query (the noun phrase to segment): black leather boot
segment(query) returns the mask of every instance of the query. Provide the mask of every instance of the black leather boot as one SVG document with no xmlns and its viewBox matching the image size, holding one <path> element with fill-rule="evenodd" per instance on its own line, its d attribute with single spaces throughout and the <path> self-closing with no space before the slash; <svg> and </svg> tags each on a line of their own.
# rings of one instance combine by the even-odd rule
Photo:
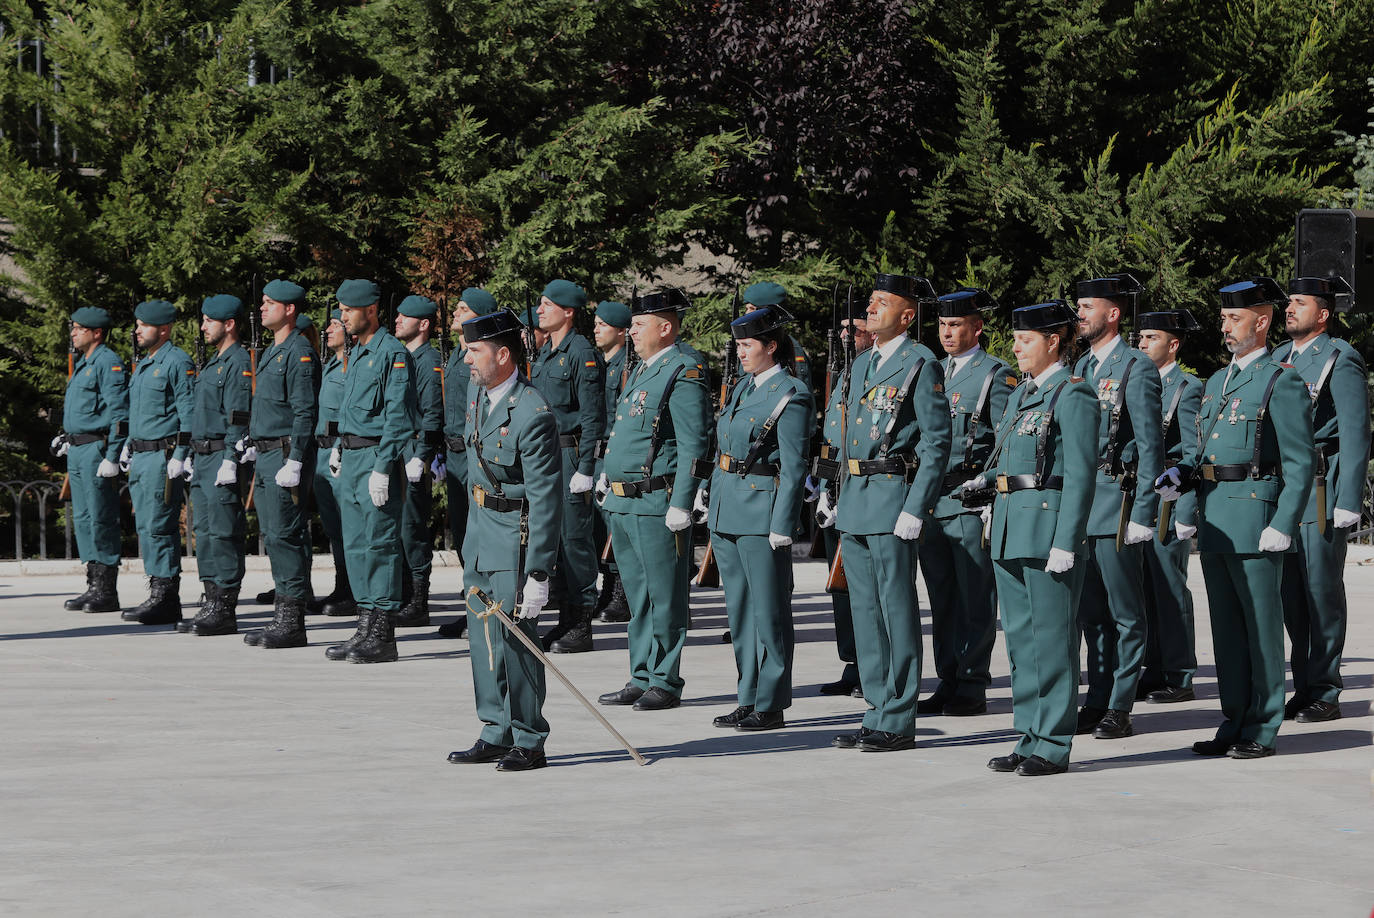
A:
<svg viewBox="0 0 1374 918">
<path fill-rule="evenodd" d="M 565 633 L 551 644 L 550 650 L 555 653 L 576 653 L 589 652 L 593 649 L 592 632 L 592 613 L 590 608 L 575 608 L 569 609 L 569 614 L 574 620 Z"/>
<path fill-rule="evenodd" d="M 275 589 L 270 589 L 255 595 L 255 600 L 258 604 L 269 605 L 275 605 L 276 597 Z"/>
<path fill-rule="evenodd" d="M 306 599 L 284 597 L 279 595 L 273 621 L 265 627 L 260 647 L 271 649 L 297 647 L 307 646 L 307 636 L 305 627 Z"/>
<path fill-rule="evenodd" d="M 85 605 L 91 598 L 94 593 L 96 561 L 86 563 L 86 590 L 81 594 L 64 602 L 64 609 L 71 611 L 82 611 Z"/>
<path fill-rule="evenodd" d="M 323 600 L 322 613 L 326 616 L 337 616 L 341 617 L 356 615 L 358 610 L 346 572 L 342 570 L 336 570 L 334 588 L 332 593 Z"/>
<path fill-rule="evenodd" d="M 359 608 L 357 629 L 353 635 L 341 643 L 333 645 L 327 648 L 325 654 L 328 660 L 345 660 L 352 649 L 365 640 L 371 627 L 371 619 L 375 614 L 375 610 L 367 608 Z"/>
<path fill-rule="evenodd" d="M 219 588 L 211 581 L 204 581 L 203 586 L 204 593 L 200 609 L 194 617 L 188 620 L 184 619 L 176 625 L 176 631 L 180 633 L 190 633 L 197 624 L 208 620 L 213 616 L 219 595 Z"/>
<path fill-rule="evenodd" d="M 599 614 L 612 599 L 614 588 L 614 573 L 608 569 L 603 568 L 601 572 L 602 576 L 601 589 L 593 610 L 595 614 Z"/>
<path fill-rule="evenodd" d="M 118 567 L 114 565 L 106 565 L 96 562 L 95 569 L 94 594 L 86 602 L 82 611 L 89 613 L 119 612 L 120 607 L 116 587 L 118 571 Z"/>
<path fill-rule="evenodd" d="M 217 595 L 212 614 L 202 621 L 198 615 L 192 627 L 192 633 L 201 636 L 227 635 L 237 633 L 236 607 L 239 595 L 239 588 L 228 589 L 216 586 L 214 588 Z"/>
<path fill-rule="evenodd" d="M 429 590 L 430 586 L 428 576 L 416 576 L 412 582 L 411 597 L 409 603 L 405 604 L 395 616 L 393 622 L 393 627 L 413 627 L 428 626 L 430 622 L 428 603 Z"/>
<path fill-rule="evenodd" d="M 579 610 L 565 601 L 559 609 L 559 614 L 557 622 L 541 639 L 541 646 L 546 652 L 550 651 L 554 643 L 561 639 L 578 621 Z"/>
<path fill-rule="evenodd" d="M 399 659 L 393 624 L 391 619 L 392 613 L 376 610 L 373 614 L 367 636 L 349 651 L 346 658 L 349 663 L 372 663 L 393 662 Z"/>
<path fill-rule="evenodd" d="M 602 622 L 617 623 L 629 622 L 631 615 L 623 583 L 617 574 L 610 574 L 613 579 L 612 598 L 601 611 L 600 618 Z"/>
<path fill-rule="evenodd" d="M 180 577 L 166 578 L 151 577 L 150 606 L 137 615 L 136 621 L 141 625 L 148 626 L 175 624 L 182 620 L 182 610 L 179 592 Z"/>
</svg>

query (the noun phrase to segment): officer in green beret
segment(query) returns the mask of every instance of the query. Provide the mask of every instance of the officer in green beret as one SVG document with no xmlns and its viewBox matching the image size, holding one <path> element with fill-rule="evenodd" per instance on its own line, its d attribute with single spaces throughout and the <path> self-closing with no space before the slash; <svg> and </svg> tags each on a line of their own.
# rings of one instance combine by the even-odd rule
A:
<svg viewBox="0 0 1374 918">
<path fill-rule="evenodd" d="M 1189 486 L 1196 487 L 1200 518 L 1198 545 L 1206 584 L 1223 721 L 1213 739 L 1195 743 L 1192 750 L 1199 755 L 1248 759 L 1272 756 L 1284 714 L 1284 636 L 1281 592 L 1285 554 L 1292 550 L 1312 491 L 1316 467 L 1310 394 L 1299 373 L 1274 361 L 1264 345 L 1276 307 L 1287 303 L 1285 292 L 1269 277 L 1257 277 L 1221 288 L 1221 327 L 1232 361 L 1206 381 L 1198 417 L 1200 452 L 1196 471 L 1177 466 L 1160 475 L 1155 487 L 1163 500 L 1178 500 Z"/>
<path fill-rule="evenodd" d="M 346 564 L 359 612 L 359 627 L 351 638 L 326 650 L 329 659 L 361 663 L 394 662 L 398 657 L 392 617 L 400 610 L 401 579 L 400 530 L 403 511 L 403 453 L 420 429 L 413 360 L 403 344 L 379 325 L 380 288 L 369 279 L 344 280 L 336 294 L 346 330 L 355 337 L 356 345 L 351 349 L 340 410 L 339 437 L 330 461 L 331 472 L 336 476 L 344 532 Z"/>
<path fill-rule="evenodd" d="M 1285 706 L 1285 718 L 1307 723 L 1335 720 L 1341 716 L 1338 700 L 1343 685 L 1339 667 L 1346 636 L 1347 610 L 1344 571 L 1348 532 L 1360 523 L 1370 448 L 1370 417 L 1366 366 L 1359 352 L 1346 341 L 1332 336 L 1331 329 L 1346 302 L 1340 295 L 1354 292 L 1343 278 L 1300 277 L 1290 280 L 1284 327 L 1291 340 L 1275 349 L 1274 360 L 1292 365 L 1305 381 L 1310 395 L 1316 451 L 1316 479 L 1298 531 L 1298 548 L 1284 557 L 1283 602 L 1286 629 L 1293 647 L 1290 660 L 1295 693 Z"/>
<path fill-rule="evenodd" d="M 305 616 L 312 593 L 310 579 L 311 558 L 308 505 L 310 477 L 303 474 L 307 464 L 313 471 L 320 368 L 318 356 L 297 325 L 306 303 L 305 289 L 291 281 L 275 279 L 264 286 L 260 311 L 262 325 L 273 333 L 273 343 L 262 355 L 257 366 L 249 438 L 241 446 L 256 463 L 254 501 L 274 581 L 274 618 L 264 629 L 245 634 L 245 643 L 266 648 L 306 646 Z"/>
<path fill-rule="evenodd" d="M 1146 616 L 1143 599 L 1145 543 L 1153 538 L 1157 522 L 1158 499 L 1149 485 L 1163 470 L 1164 451 L 1159 421 L 1163 412 L 1160 380 L 1151 360 L 1119 334 L 1125 311 L 1142 288 L 1128 273 L 1079 282 L 1077 289 L 1080 334 L 1089 344 L 1074 370 L 1096 390 L 1100 406 L 1099 469 L 1089 523 L 1089 549 L 1079 610 L 1080 625 L 1087 648 L 1087 689 L 1076 730 L 1101 739 L 1119 739 L 1133 734 L 1131 717 L 1146 641 Z"/>
<path fill-rule="evenodd" d="M 447 521 L 462 562 L 469 510 L 466 445 L 466 416 L 471 370 L 466 362 L 467 345 L 462 326 L 469 320 L 497 312 L 498 306 L 493 296 L 483 288 L 465 288 L 452 312 L 450 329 L 458 333 L 459 347 L 450 354 L 444 375 L 444 436 L 446 456 L 441 468 L 447 489 Z M 466 633 L 467 615 L 461 615 L 456 621 L 440 625 L 438 633 L 441 637 L 460 638 Z"/>
<path fill-rule="evenodd" d="M 879 274 L 869 300 L 867 324 L 875 344 L 851 366 L 837 502 L 833 507 L 828 489 L 818 498 L 818 523 L 838 527 L 851 604 L 860 676 L 869 709 L 859 731 L 834 737 L 833 746 L 879 753 L 913 748 L 921 662 L 921 623 L 915 597 L 916 542 L 936 506 L 950 451 L 951 422 L 941 366 L 931 351 L 907 335 L 922 302 L 935 300 L 935 291 L 926 278 Z"/>
<path fill-rule="evenodd" d="M 631 365 L 628 332 L 631 320 L 630 308 L 623 303 L 607 300 L 597 304 L 593 326 L 594 342 L 601 355 L 606 368 L 605 403 L 607 432 L 614 426 L 615 407 L 630 372 Z M 630 612 L 613 554 L 602 552 L 602 589 L 595 608 L 603 622 L 621 623 L 630 621 Z M 594 545 L 604 548 L 610 539 L 605 509 L 598 507 Z M 595 466 L 594 477 L 599 479 L 604 469 L 604 446 Z"/>
<path fill-rule="evenodd" d="M 944 366 L 945 389 L 952 421 L 952 444 L 935 511 L 935 524 L 926 529 L 917 554 L 931 604 L 932 648 L 938 684 L 931 696 L 917 703 L 917 713 L 968 716 L 986 713 L 986 691 L 991 682 L 990 660 L 996 636 L 995 576 L 989 551 L 983 546 L 981 518 L 975 509 L 967 507 L 957 498 L 964 484 L 983 470 L 993 449 L 997 424 L 1005 411 L 1008 397 L 1018 381 L 1015 371 L 980 347 L 984 313 L 997 308 L 988 292 L 975 288 L 963 288 L 939 298 L 938 315 L 940 342 L 946 355 Z"/>
<path fill-rule="evenodd" d="M 395 319 L 395 334 L 410 353 L 415 372 L 415 382 L 420 428 L 402 455 L 407 482 L 401 528 L 403 556 L 408 581 L 403 579 L 403 593 L 410 595 L 393 622 L 398 627 L 428 626 L 430 622 L 428 602 L 433 554 L 430 521 L 433 510 L 433 463 L 443 447 L 444 401 L 443 383 L 444 361 L 429 340 L 438 318 L 437 304 L 429 298 L 411 294 L 401 301 Z"/>
<path fill-rule="evenodd" d="M 233 447 L 247 432 L 253 381 L 248 353 L 238 341 L 243 304 L 237 296 L 222 294 L 206 298 L 202 305 L 201 331 L 206 345 L 214 349 L 214 355 L 197 373 L 194 386 L 194 411 L 188 464 L 191 468 L 190 489 L 193 512 L 197 566 L 206 599 L 193 620 L 179 622 L 176 630 L 201 635 L 225 635 L 237 632 L 236 610 L 244 571 L 246 519 L 239 487 L 239 468 Z"/>
<path fill-rule="evenodd" d="M 325 356 L 322 364 L 315 435 L 315 459 L 312 486 L 312 498 L 320 516 L 322 527 L 329 542 L 334 565 L 334 586 L 330 594 L 321 601 L 320 611 L 327 616 L 348 616 L 357 614 L 357 607 L 348 578 L 339 497 L 335 490 L 336 482 L 329 469 L 329 458 L 338 440 L 339 412 L 343 397 L 344 375 L 348 358 L 349 337 L 344 328 L 340 309 L 332 309 L 325 327 Z"/>
<path fill-rule="evenodd" d="M 122 613 L 122 619 L 146 625 L 175 624 L 181 620 L 179 522 L 194 407 L 193 383 L 195 369 L 188 355 L 169 341 L 177 307 L 165 300 L 148 300 L 135 307 L 136 340 L 144 355 L 137 363 L 129 386 L 129 436 L 121 455 L 121 466 L 127 468 L 144 569 L 150 579 L 150 596 L 141 605 Z"/>
<path fill-rule="evenodd" d="M 688 624 L 688 572 L 691 561 L 690 511 L 699 479 L 691 465 L 705 460 L 711 414 L 704 370 L 676 346 L 685 296 L 671 289 L 637 298 L 630 333 L 639 361 L 620 396 L 597 489 L 599 501 L 607 512 L 612 544 L 631 611 L 628 634 L 631 679 L 623 689 L 599 696 L 602 705 L 633 705 L 636 710 L 662 710 L 679 706 L 684 682 L 680 674 L 680 659 Z"/>
<path fill-rule="evenodd" d="M 70 340 L 75 359 L 64 397 L 62 432 L 53 440 L 52 449 L 58 457 L 66 456 L 72 503 L 72 526 L 80 559 L 86 563 L 87 588 L 84 593 L 65 602 L 67 610 L 90 612 L 111 612 L 120 609 L 116 586 L 120 554 L 119 494 L 115 483 L 128 426 L 128 377 L 123 360 L 104 343 L 112 322 L 107 310 L 87 305 L 72 312 Z"/>
<path fill-rule="evenodd" d="M 466 411 L 469 446 L 466 452 L 472 499 L 464 549 L 464 583 L 468 606 L 471 663 L 477 712 L 485 727 L 471 749 L 450 753 L 449 761 L 458 765 L 497 761 L 497 771 L 523 771 L 546 767 L 544 744 L 550 728 L 542 713 L 546 687 L 543 664 L 503 625 L 479 615 L 485 608 L 471 591 L 476 590 L 516 614 L 515 626 L 536 641 L 538 615 L 548 598 L 550 571 L 557 557 L 561 514 L 565 508 L 566 478 L 562 471 L 558 429 L 549 403 L 518 372 L 523 359 L 520 324 L 510 312 L 499 310 L 466 320 L 463 329 L 472 384 Z"/>
<path fill-rule="evenodd" d="M 1192 539 L 1197 530 L 1196 494 L 1189 492 L 1168 512 L 1161 506 L 1158 538 L 1145 543 L 1145 606 L 1147 617 L 1147 642 L 1137 697 L 1156 704 L 1190 701 L 1195 697 L 1192 682 L 1197 666 L 1195 646 L 1195 624 L 1191 592 L 1186 581 Z M 1167 468 L 1177 466 L 1196 467 L 1197 415 L 1203 389 L 1201 382 L 1178 366 L 1177 355 L 1186 335 L 1201 329 L 1188 309 L 1142 313 L 1138 318 L 1139 348 L 1153 361 L 1160 375 L 1164 410 L 1162 426 Z"/>
<path fill-rule="evenodd" d="M 784 286 L 775 282 L 756 282 L 744 288 L 741 298 L 747 311 L 769 306 L 782 308 L 787 315 L 791 315 L 786 309 L 788 294 Z M 789 342 L 792 352 L 791 358 L 792 364 L 789 371 L 794 378 L 802 382 L 810 392 L 812 385 L 812 380 L 808 354 L 798 339 L 794 336 L 789 335 Z"/>
<path fill-rule="evenodd" d="M 1012 753 L 988 761 L 990 770 L 1031 777 L 1066 772 L 1075 730 L 1078 687 L 1078 633 L 1076 617 L 1089 551 L 1088 526 L 1096 477 L 1098 413 L 1094 389 L 1081 378 L 1070 376 L 1078 317 L 1067 303 L 1056 301 L 1013 310 L 1014 353 L 1025 380 L 1010 397 L 986 471 L 964 486 L 966 496 L 992 485 L 991 503 L 981 509 L 991 551 L 1011 673 L 1014 731 L 1021 735 Z"/>
<path fill-rule="evenodd" d="M 601 441 L 605 439 L 605 366 L 598 351 L 575 329 L 575 320 L 587 304 L 585 290 L 568 280 L 552 280 L 545 287 L 538 306 L 539 327 L 549 335 L 531 361 L 530 382 L 547 400 L 558 424 L 566 493 L 558 562 L 554 575 L 562 589 L 558 624 L 543 637 L 544 648 L 559 653 L 587 652 L 592 649 L 591 616 L 596 605 L 599 547 L 595 543 L 593 494 L 595 464 Z"/>
</svg>

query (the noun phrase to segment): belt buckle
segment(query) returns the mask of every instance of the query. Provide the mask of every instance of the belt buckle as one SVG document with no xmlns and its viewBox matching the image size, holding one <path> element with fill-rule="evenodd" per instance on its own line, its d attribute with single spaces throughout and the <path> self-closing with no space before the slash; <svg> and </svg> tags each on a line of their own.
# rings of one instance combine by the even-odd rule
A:
<svg viewBox="0 0 1374 918">
<path fill-rule="evenodd" d="M 1004 474 L 1000 474 L 996 476 L 996 490 L 1000 493 L 1009 493 L 1009 483 L 1008 476 Z"/>
<path fill-rule="evenodd" d="M 613 481 L 610 483 L 612 493 L 619 497 L 627 497 L 625 485 L 626 483 L 622 481 Z"/>
<path fill-rule="evenodd" d="M 848 460 L 848 470 L 851 475 L 861 475 L 860 467 L 860 460 L 852 458 Z"/>
<path fill-rule="evenodd" d="M 473 490 L 474 500 L 479 506 L 484 507 L 487 493 L 481 486 L 474 486 Z"/>
<path fill-rule="evenodd" d="M 722 453 L 718 460 L 718 467 L 722 470 L 728 473 L 731 469 L 730 468 L 731 457 L 727 454 Z"/>
<path fill-rule="evenodd" d="M 1215 469 L 1215 465 L 1203 465 L 1201 469 L 1203 479 L 1207 481 L 1213 482 L 1217 481 Z"/>
</svg>

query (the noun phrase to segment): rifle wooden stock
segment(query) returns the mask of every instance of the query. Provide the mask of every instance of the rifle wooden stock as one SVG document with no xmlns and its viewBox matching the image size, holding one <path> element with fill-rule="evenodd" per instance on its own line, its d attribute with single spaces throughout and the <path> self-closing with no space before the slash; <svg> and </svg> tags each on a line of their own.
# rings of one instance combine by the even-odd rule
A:
<svg viewBox="0 0 1374 918">
<path fill-rule="evenodd" d="M 59 501 L 64 503 L 71 500 L 71 492 L 70 479 L 68 474 L 64 474 L 64 476 L 59 494 Z"/>
<path fill-rule="evenodd" d="M 69 383 L 74 374 L 75 351 L 71 337 L 74 330 L 69 319 L 68 326 L 67 378 Z M 69 474 L 65 474 L 59 494 L 59 502 L 66 502 L 71 500 L 71 490 Z"/>
<path fill-rule="evenodd" d="M 720 573 L 714 557 L 712 544 L 708 541 L 704 555 L 694 582 L 698 586 L 708 588 L 716 588 L 720 586 Z"/>
<path fill-rule="evenodd" d="M 612 540 L 608 532 L 606 540 L 600 555 L 600 560 L 605 563 L 609 564 L 614 562 L 614 554 Z"/>
<path fill-rule="evenodd" d="M 825 589 L 827 593 L 848 592 L 847 579 L 845 572 L 841 546 L 837 546 L 835 557 L 831 565 L 826 582 Z"/>
</svg>

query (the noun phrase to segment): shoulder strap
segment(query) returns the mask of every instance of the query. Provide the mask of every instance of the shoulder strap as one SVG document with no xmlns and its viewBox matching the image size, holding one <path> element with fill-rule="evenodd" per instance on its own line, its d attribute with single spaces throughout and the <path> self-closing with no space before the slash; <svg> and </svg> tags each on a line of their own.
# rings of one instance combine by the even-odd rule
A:
<svg viewBox="0 0 1374 918">
<path fill-rule="evenodd" d="M 788 392 L 781 397 L 768 417 L 754 441 L 744 459 L 740 474 L 748 474 L 761 456 L 769 436 L 773 431 L 780 417 L 790 401 L 792 393 Z"/>
<path fill-rule="evenodd" d="M 926 357 L 919 357 L 916 363 L 911 367 L 903 381 L 894 401 L 888 421 L 885 427 L 879 451 L 878 458 L 885 458 L 890 448 L 897 417 L 919 373 L 926 362 Z"/>
<path fill-rule="evenodd" d="M 1035 475 L 1037 489 L 1042 485 L 1045 477 L 1049 431 L 1056 404 L 1064 389 L 1070 383 L 1066 381 L 1060 383 L 1050 395 L 1045 411 L 1041 419 L 1037 435 L 1036 456 L 1036 468 Z"/>
<path fill-rule="evenodd" d="M 667 406 L 670 394 L 674 387 L 676 382 L 685 368 L 683 364 L 679 364 L 672 372 L 666 383 L 660 398 L 652 424 L 650 445 L 646 461 L 646 474 L 652 477 L 654 460 L 663 440 L 660 434 L 660 426 L 664 410 Z"/>
<path fill-rule="evenodd" d="M 1311 399 L 1314 404 L 1318 401 L 1339 356 L 1339 351 L 1333 347 L 1332 352 L 1325 361 L 1317 382 L 1311 393 Z"/>
<path fill-rule="evenodd" d="M 1250 478 L 1259 478 L 1260 471 L 1264 424 L 1268 413 L 1268 406 L 1278 378 L 1283 374 L 1283 367 L 1278 367 L 1268 380 L 1265 391 L 1256 415 L 1256 428 L 1254 449 L 1250 466 Z"/>
<path fill-rule="evenodd" d="M 963 463 L 966 467 L 969 462 L 978 427 L 987 404 L 991 388 L 999 371 L 997 365 L 993 364 L 983 381 L 975 407 L 971 415 L 963 446 Z"/>
<path fill-rule="evenodd" d="M 1167 435 L 1171 426 L 1185 390 L 1185 381 L 1181 379 L 1172 399 L 1163 417 L 1163 435 L 1167 440 Z"/>
<path fill-rule="evenodd" d="M 1101 468 L 1109 474 L 1116 474 L 1117 468 L 1124 445 L 1119 442 L 1120 420 L 1124 407 L 1124 397 L 1130 375 L 1135 364 L 1133 360 L 1128 362 L 1122 375 L 1120 384 L 1113 398 L 1107 436 L 1106 454 L 1101 458 Z"/>
</svg>

